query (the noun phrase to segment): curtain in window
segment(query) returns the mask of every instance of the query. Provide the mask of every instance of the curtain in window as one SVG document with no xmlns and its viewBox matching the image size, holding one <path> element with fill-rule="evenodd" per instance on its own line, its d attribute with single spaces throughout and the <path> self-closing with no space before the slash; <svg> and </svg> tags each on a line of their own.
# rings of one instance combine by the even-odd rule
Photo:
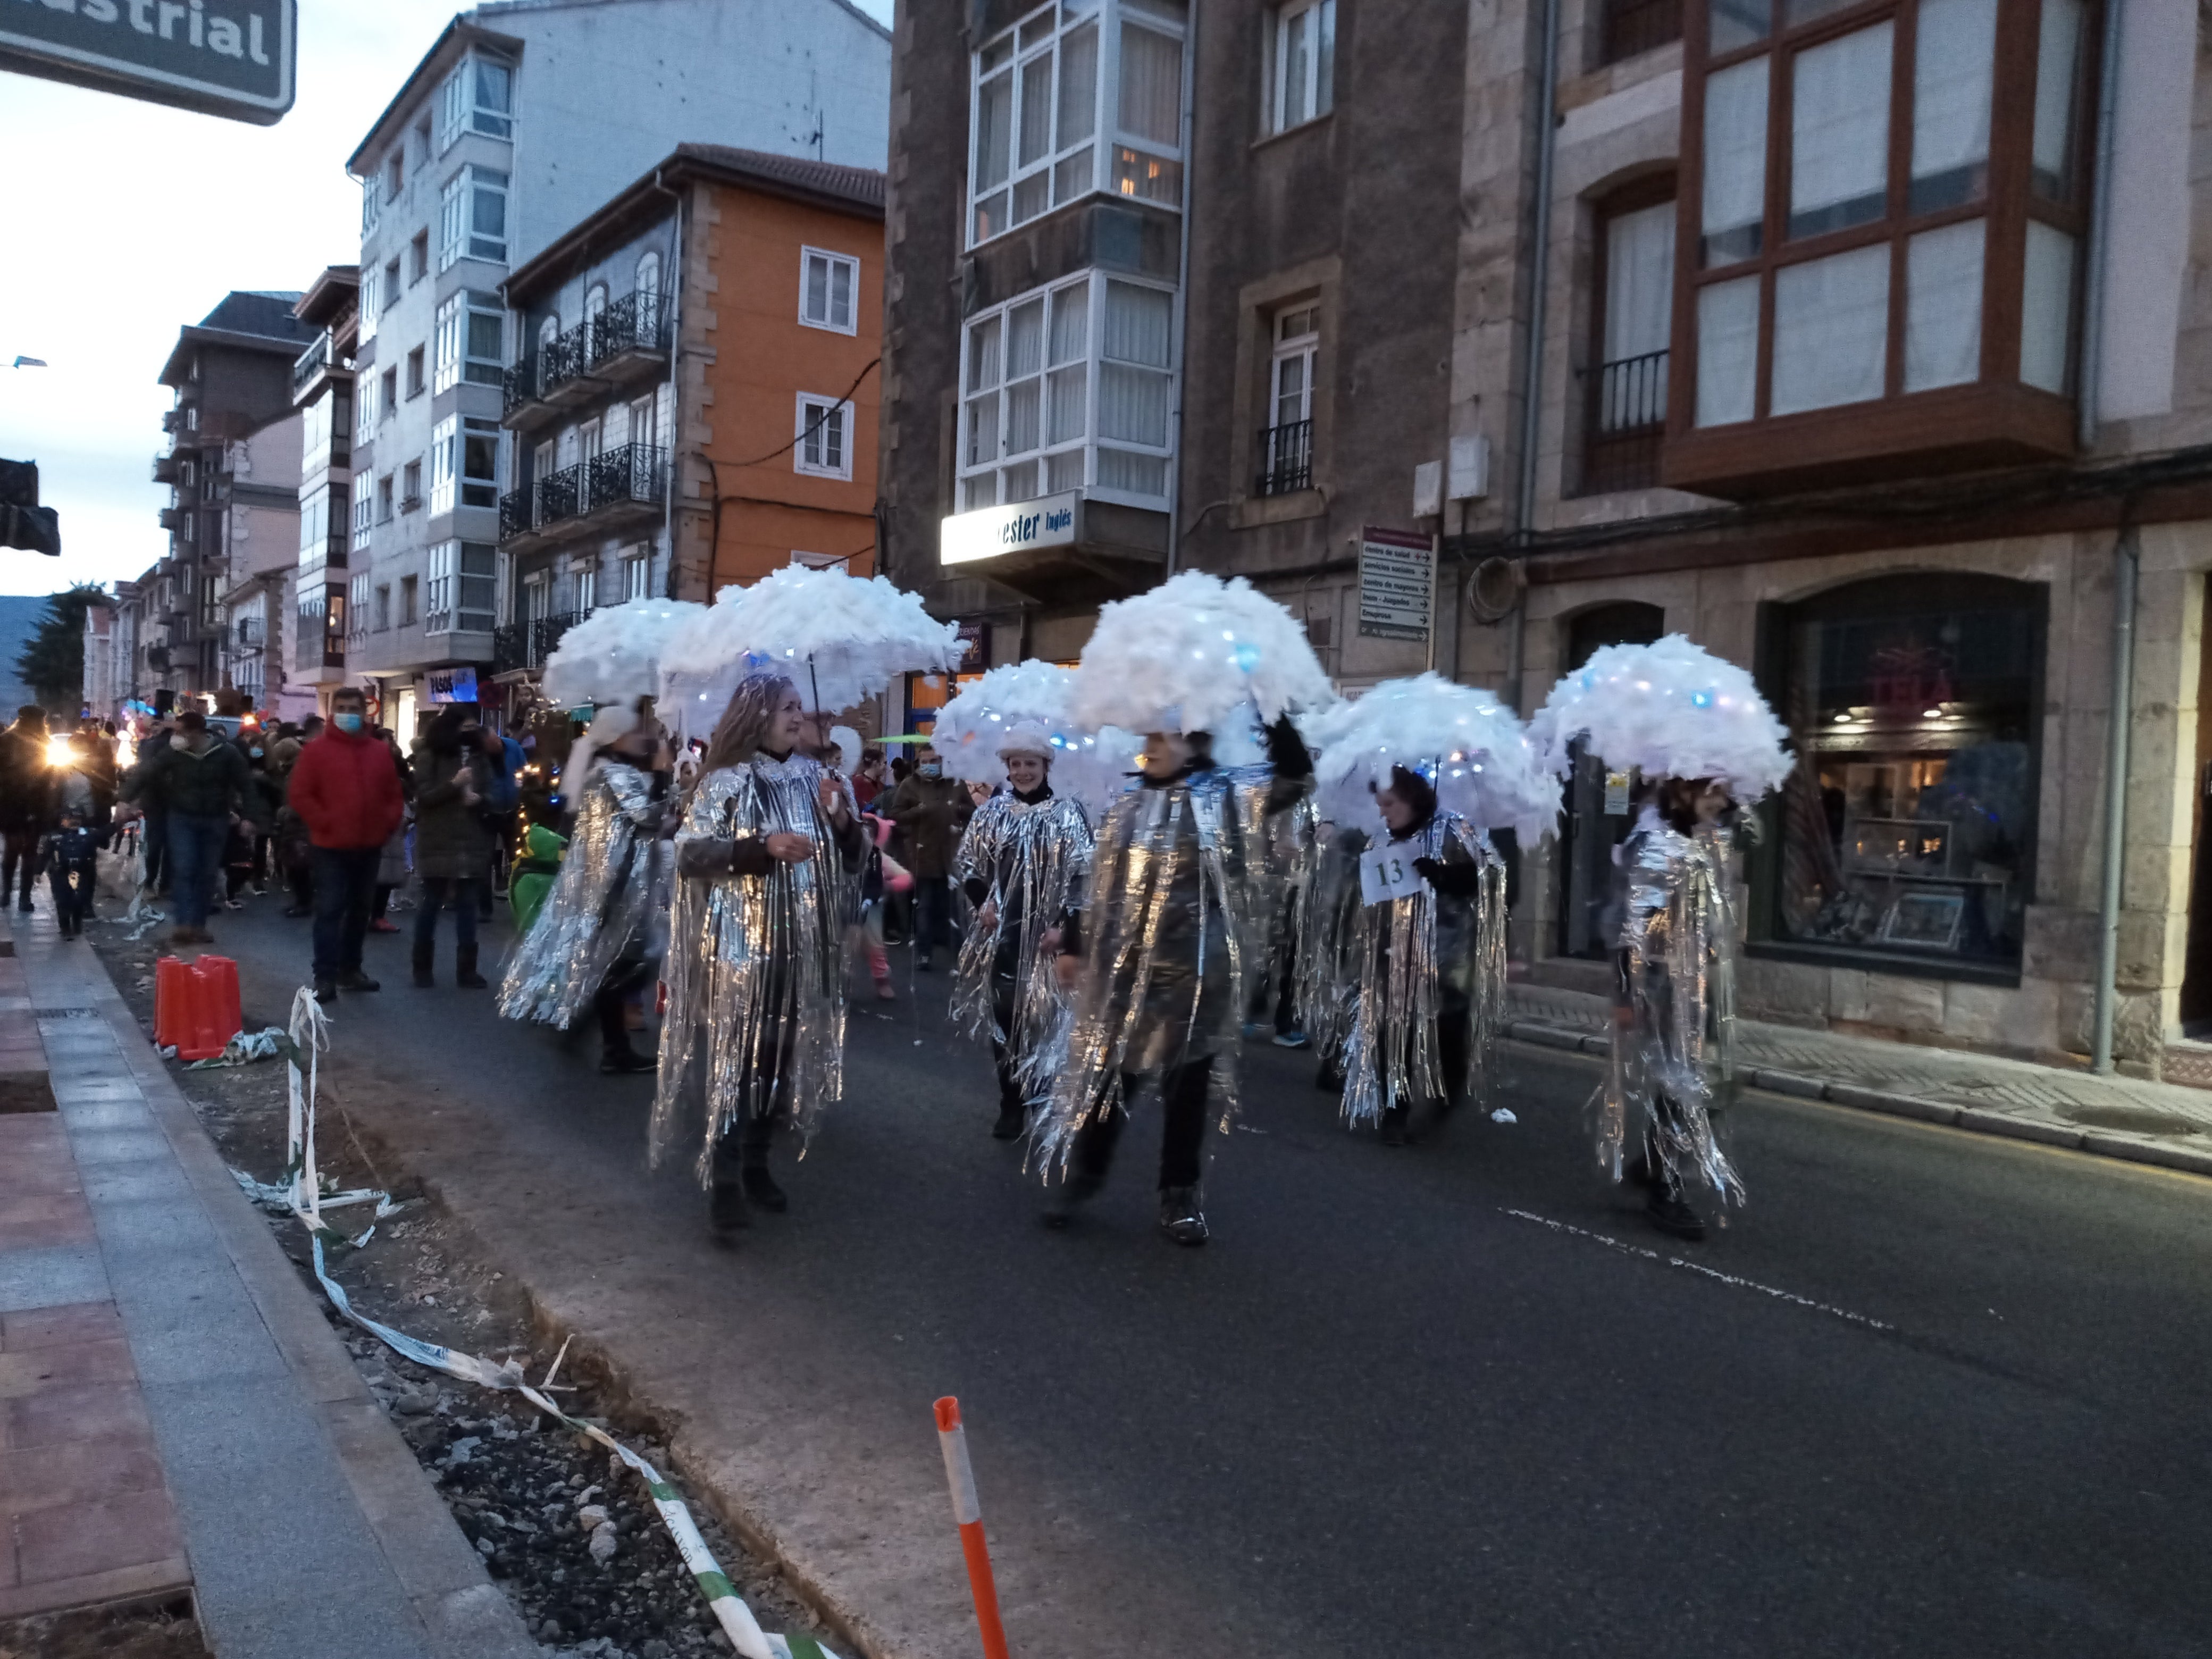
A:
<svg viewBox="0 0 2212 1659">
<path fill-rule="evenodd" d="M 2032 145 L 2033 185 L 2038 193 L 2051 199 L 2064 199 L 2070 192 L 2078 75 L 2085 10 L 2082 0 L 2044 0 L 2040 14 L 2033 133 Z"/>
<path fill-rule="evenodd" d="M 1709 77 L 1705 84 L 1701 222 L 1704 238 L 1703 262 L 1706 267 L 1747 257 L 1758 252 L 1764 202 L 1768 96 L 1769 60 L 1764 57 L 1732 66 Z"/>
<path fill-rule="evenodd" d="M 2039 220 L 2027 221 L 2023 292 L 2021 378 L 2023 383 L 2060 395 L 2066 392 L 2070 338 L 2071 297 L 2075 264 L 2075 238 Z"/>
<path fill-rule="evenodd" d="M 1081 364 L 1054 371 L 1048 377 L 1048 442 L 1054 444 L 1073 441 L 1084 435 L 1085 422 L 1086 368 Z"/>
<path fill-rule="evenodd" d="M 1893 24 L 1887 21 L 1796 54 L 1792 78 L 1790 234 L 1800 237 L 1881 217 L 1886 191 Z"/>
<path fill-rule="evenodd" d="M 1098 70 L 1098 35 L 1097 24 L 1091 23 L 1069 32 L 1060 44 L 1059 54 L 1059 95 L 1057 147 L 1062 149 L 1091 137 L 1095 129 Z"/>
<path fill-rule="evenodd" d="M 1125 22 L 1122 27 L 1119 108 L 1120 127 L 1130 135 L 1170 149 L 1180 144 L 1182 54 L 1181 43 L 1151 29 Z"/>
<path fill-rule="evenodd" d="M 1777 416 L 1880 398 L 1884 391 L 1890 247 L 1887 242 L 1783 268 L 1776 274 L 1773 358 L 1770 412 Z"/>
<path fill-rule="evenodd" d="M 1106 361 L 1102 367 L 1099 390 L 1099 428 L 1101 437 L 1164 447 L 1168 441 L 1168 411 L 1170 377 L 1164 372 L 1170 362 L 1172 301 L 1167 293 L 1120 282 L 1107 282 L 1101 355 Z"/>
<path fill-rule="evenodd" d="M 995 386 L 1000 380 L 999 340 L 1000 326 L 1000 319 L 991 318 L 974 325 L 970 331 L 969 355 L 969 391 L 972 392 Z"/>
<path fill-rule="evenodd" d="M 1749 276 L 1704 287 L 1698 291 L 1698 364 L 1696 423 L 1701 428 L 1749 420 L 1753 416 L 1759 303 L 1759 278 Z"/>
<path fill-rule="evenodd" d="M 1102 437 L 1164 447 L 1168 442 L 1169 376 L 1109 362 L 1102 367 L 1100 384 L 1100 433 Z"/>
<path fill-rule="evenodd" d="M 1908 242 L 1904 390 L 1908 392 L 1974 381 L 1979 378 L 1985 221 L 1976 219 L 1913 236 Z"/>
<path fill-rule="evenodd" d="M 1053 55 L 1048 51 L 1031 58 L 1021 67 L 1018 165 L 1026 167 L 1047 156 L 1052 149 L 1052 91 L 1054 69 Z"/>
<path fill-rule="evenodd" d="M 973 190 L 978 195 L 1003 183 L 1008 175 L 1012 115 L 1012 79 L 1011 74 L 1000 74 L 983 84 L 978 96 Z"/>
<path fill-rule="evenodd" d="M 1914 65 L 1911 208 L 1925 212 L 1980 198 L 1986 189 L 1997 0 L 1921 0 Z"/>
<path fill-rule="evenodd" d="M 1010 380 L 1036 374 L 1042 366 L 1045 302 L 1041 299 L 1019 305 L 1008 313 L 1006 340 L 1006 376 Z"/>
<path fill-rule="evenodd" d="M 1286 129 L 1312 118 L 1307 98 L 1310 45 L 1309 36 L 1313 14 L 1309 10 L 1291 13 L 1283 17 L 1279 26 L 1279 46 L 1281 91 L 1280 127 Z"/>
<path fill-rule="evenodd" d="M 1172 297 L 1164 291 L 1110 280 L 1107 283 L 1102 355 L 1107 359 L 1164 368 L 1169 366 L 1172 313 Z"/>
<path fill-rule="evenodd" d="M 1671 329 L 1671 301 L 1676 206 L 1670 201 L 1610 218 L 1607 226 L 1604 361 L 1613 362 L 1668 349 Z"/>
</svg>

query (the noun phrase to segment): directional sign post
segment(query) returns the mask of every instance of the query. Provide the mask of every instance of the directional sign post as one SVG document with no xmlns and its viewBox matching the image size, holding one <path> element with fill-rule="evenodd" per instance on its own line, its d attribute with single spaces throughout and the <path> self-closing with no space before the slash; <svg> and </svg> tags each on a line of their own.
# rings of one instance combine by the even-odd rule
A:
<svg viewBox="0 0 2212 1659">
<path fill-rule="evenodd" d="M 0 0 L 0 69 L 264 125 L 276 123 L 294 103 L 297 0 Z"/>
</svg>

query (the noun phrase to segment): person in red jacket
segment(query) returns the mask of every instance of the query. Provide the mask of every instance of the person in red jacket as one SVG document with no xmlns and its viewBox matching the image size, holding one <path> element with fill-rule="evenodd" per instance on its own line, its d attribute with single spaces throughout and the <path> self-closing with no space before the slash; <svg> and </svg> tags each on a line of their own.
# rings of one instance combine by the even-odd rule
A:
<svg viewBox="0 0 2212 1659">
<path fill-rule="evenodd" d="M 383 845 L 402 822 L 405 803 L 392 749 L 367 729 L 365 695 L 356 688 L 343 688 L 332 694 L 331 721 L 321 734 L 303 746 L 291 772 L 288 804 L 307 829 L 313 871 L 314 991 L 319 1002 L 332 1003 L 339 989 L 374 993 L 380 985 L 362 970 L 362 951 Z"/>
</svg>

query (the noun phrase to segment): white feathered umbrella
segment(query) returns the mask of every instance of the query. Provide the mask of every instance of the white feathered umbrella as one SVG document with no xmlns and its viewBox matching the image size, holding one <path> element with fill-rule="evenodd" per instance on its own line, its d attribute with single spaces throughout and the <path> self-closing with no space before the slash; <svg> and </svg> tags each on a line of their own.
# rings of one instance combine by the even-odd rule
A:
<svg viewBox="0 0 2212 1659">
<path fill-rule="evenodd" d="M 1044 730 L 1052 746 L 1052 783 L 1056 792 L 1075 797 L 1095 814 L 1124 786 L 1126 775 L 1133 770 L 1139 743 L 1131 733 L 1112 727 L 1092 732 L 1075 724 L 1070 710 L 1076 672 L 1038 659 L 994 669 L 960 689 L 938 714 L 931 738 L 950 775 L 963 781 L 997 785 L 1006 781 L 1006 769 L 998 751 L 1002 736 L 1017 723 L 1031 722 Z"/>
<path fill-rule="evenodd" d="M 1747 804 L 1779 786 L 1794 764 L 1784 745 L 1788 736 L 1746 671 L 1675 634 L 1651 644 L 1602 647 L 1583 667 L 1557 682 L 1528 728 L 1552 770 L 1565 775 L 1572 766 L 1568 746 L 1578 737 L 1612 768 L 1635 768 L 1648 777 L 1713 778 Z"/>
<path fill-rule="evenodd" d="M 694 602 L 644 598 L 596 610 L 568 630 L 546 660 L 542 684 L 546 700 L 562 708 L 628 703 L 658 694 L 661 654 L 672 636 L 688 619 L 705 614 L 708 607 Z"/>
<path fill-rule="evenodd" d="M 1512 830 L 1525 848 L 1557 825 L 1561 787 L 1518 720 L 1493 695 L 1425 672 L 1417 677 L 1382 682 L 1320 717 L 1311 735 L 1321 752 L 1316 765 L 1316 807 L 1324 820 L 1373 830 L 1381 823 L 1372 790 L 1388 785 L 1393 767 L 1401 766 L 1430 778 L 1441 805 L 1483 830 Z"/>
<path fill-rule="evenodd" d="M 779 672 L 791 678 L 811 708 L 830 713 L 848 708 L 888 688 L 903 672 L 950 672 L 961 651 L 957 625 L 930 618 L 919 599 L 882 577 L 854 578 L 840 568 L 782 568 L 749 586 L 724 588 L 714 605 L 678 631 L 663 654 L 662 707 L 682 733 L 702 735 L 711 727 L 740 682 L 750 674 Z"/>
<path fill-rule="evenodd" d="M 1287 709 L 1321 707 L 1334 695 L 1302 626 L 1285 608 L 1239 577 L 1227 581 L 1203 572 L 1186 572 L 1144 593 L 1106 605 L 1082 657 L 1070 714 L 1085 730 L 1113 726 L 1131 732 L 1221 732 L 1247 703 L 1255 707 L 1262 721 L 1273 721 Z"/>
</svg>

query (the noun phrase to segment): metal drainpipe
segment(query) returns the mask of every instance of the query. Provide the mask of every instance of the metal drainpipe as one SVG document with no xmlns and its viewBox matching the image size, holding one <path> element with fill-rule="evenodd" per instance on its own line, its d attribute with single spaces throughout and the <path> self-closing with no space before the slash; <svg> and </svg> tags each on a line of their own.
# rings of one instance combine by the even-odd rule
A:
<svg viewBox="0 0 2212 1659">
<path fill-rule="evenodd" d="M 1194 93 L 1201 5 L 1199 0 L 1191 0 L 1185 36 L 1182 83 L 1183 179 L 1182 191 L 1178 281 L 1175 303 L 1175 336 L 1179 363 L 1176 383 L 1175 451 L 1171 465 L 1165 576 L 1172 577 L 1177 570 L 1188 376 L 1187 325 L 1192 235 L 1191 206 L 1195 169 Z"/>
<path fill-rule="evenodd" d="M 671 361 L 671 416 L 670 473 L 665 483 L 664 511 L 664 541 L 666 546 L 667 571 L 665 581 L 665 598 L 678 599 L 678 561 L 674 523 L 678 487 L 678 451 L 682 433 L 680 323 L 684 245 L 684 198 L 682 194 L 662 183 L 661 168 L 654 169 L 653 188 L 670 197 L 674 205 L 667 321 Z M 710 551 L 707 585 L 712 599 L 713 574 Z"/>
<path fill-rule="evenodd" d="M 1545 0 L 1541 79 L 1537 95 L 1538 145 L 1531 270 L 1530 319 L 1524 382 L 1516 532 L 1523 556 L 1534 526 L 1543 372 L 1555 118 L 1554 105 L 1559 33 L 1559 0 Z M 1514 612 L 1508 669 L 1510 702 L 1516 714 L 1525 714 L 1525 695 L 1522 683 L 1525 644 L 1527 591 L 1524 584 Z"/>
<path fill-rule="evenodd" d="M 2093 1016 L 2092 1065 L 2094 1073 L 2109 1075 L 2114 1069 L 2113 1050 L 2120 916 L 2123 902 L 2126 799 L 2132 708 L 2134 620 L 2140 559 L 2129 504 L 2124 504 L 2115 551 L 2111 692 L 2101 860 L 2099 951 Z M 2123 0 L 2107 0 L 2102 46 L 2089 256 L 2084 300 L 2085 322 L 2078 398 L 2080 447 L 2092 450 L 2097 439 L 2103 337 L 2102 314 L 2109 242 L 2110 197 Z"/>
</svg>

